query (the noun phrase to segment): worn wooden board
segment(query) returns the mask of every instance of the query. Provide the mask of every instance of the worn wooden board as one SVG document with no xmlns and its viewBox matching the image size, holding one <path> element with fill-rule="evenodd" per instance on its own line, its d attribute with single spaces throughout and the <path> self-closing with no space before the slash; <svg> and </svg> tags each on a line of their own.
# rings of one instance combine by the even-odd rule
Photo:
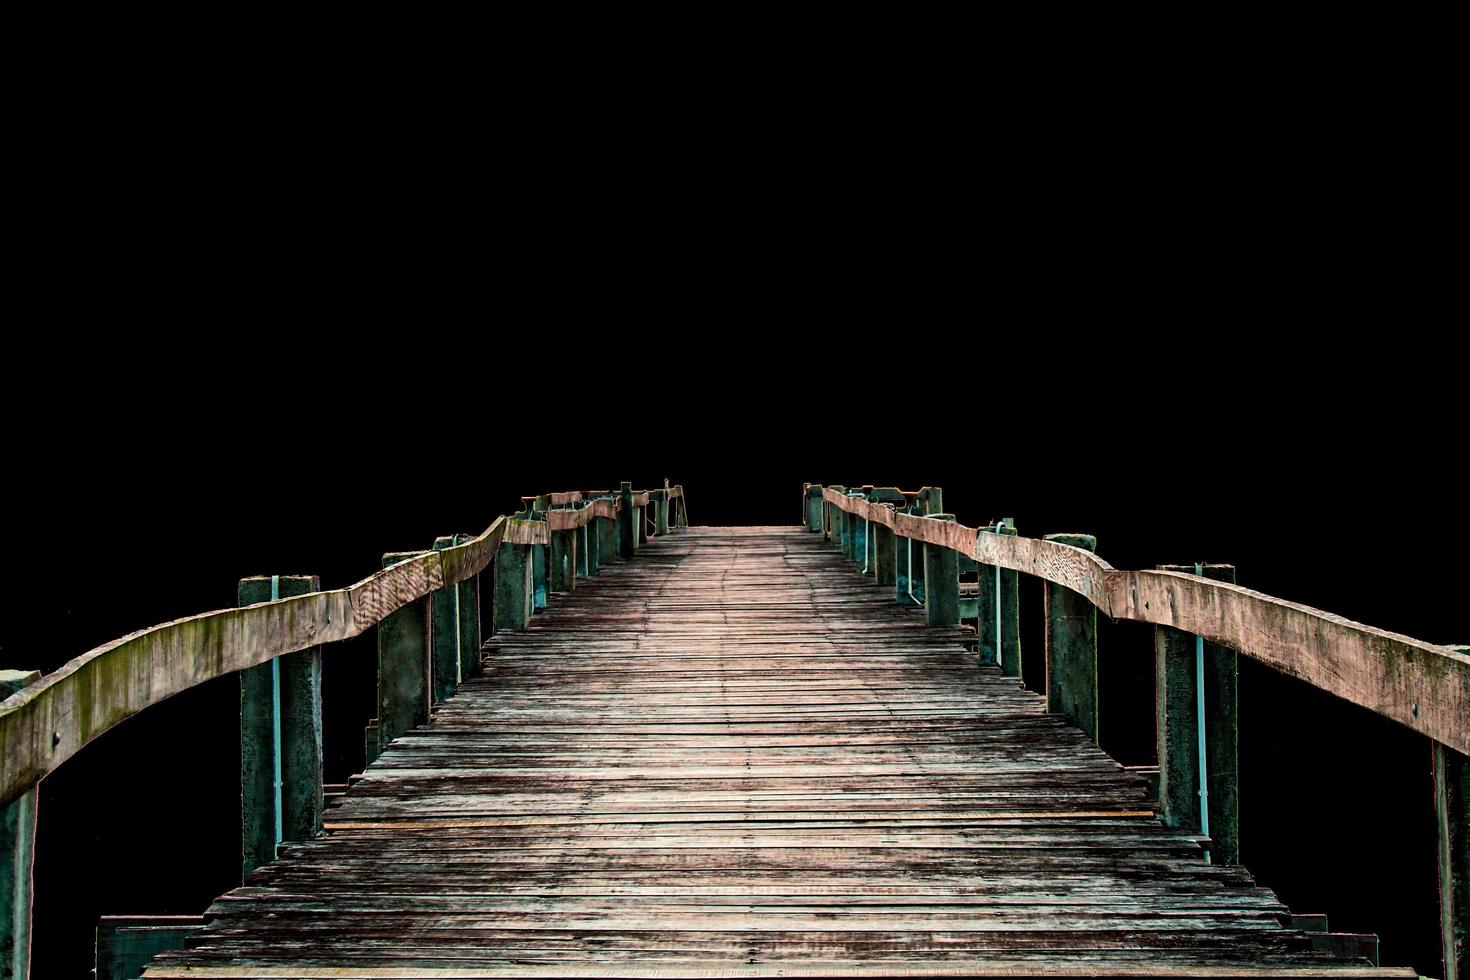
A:
<svg viewBox="0 0 1470 980">
<path fill-rule="evenodd" d="M 486 671 L 442 705 L 436 719 L 395 741 L 333 809 L 325 838 L 294 846 L 214 904 L 188 949 L 160 956 L 146 977 L 793 976 L 1291 976 L 1406 976 L 1313 951 L 1308 935 L 1282 927 L 1290 912 L 1241 870 L 1204 864 L 1196 838 L 1159 825 L 1141 783 L 993 666 L 977 667 L 961 627 L 925 627 L 922 611 L 903 608 L 820 537 L 795 528 L 693 529 L 650 541 L 631 561 L 607 567 L 532 620 L 526 633 L 500 635 L 488 646 Z"/>
<path fill-rule="evenodd" d="M 509 518 L 500 515 L 483 533 L 464 543 L 444 548 L 439 551 L 444 581 L 448 584 L 466 581 L 485 570 L 494 559 L 500 544 L 503 540 L 509 523 Z"/>
<path fill-rule="evenodd" d="M 571 510 L 553 510 L 546 513 L 546 523 L 550 531 L 559 531 L 580 528 L 598 518 L 612 520 L 616 518 L 617 506 L 613 500 L 594 500 L 584 507 Z"/>
<path fill-rule="evenodd" d="M 887 522 L 898 534 L 953 549 L 986 564 L 1033 575 L 1083 594 L 1105 615 L 1171 627 L 1195 633 L 1404 725 L 1464 754 L 1470 754 L 1470 657 L 1445 647 L 1354 622 L 1343 617 L 1237 586 L 1182 573 L 1118 570 L 1088 551 L 1058 542 L 978 531 L 960 525 L 892 512 L 885 506 L 827 490 L 823 498 L 843 511 Z"/>
<path fill-rule="evenodd" d="M 525 545 L 548 545 L 550 541 L 550 529 L 545 521 L 533 520 L 523 520 L 511 518 L 508 522 L 506 531 L 502 543 Z"/>
<path fill-rule="evenodd" d="M 1396 721 L 1464 754 L 1470 754 L 1470 657 L 1451 649 L 1360 624 L 1339 616 L 1277 598 L 1230 583 L 1169 571 L 1128 571 L 1109 574 L 1107 612 L 1114 617 L 1171 626 L 1231 648 L 1287 674 Z"/>
<path fill-rule="evenodd" d="M 317 593 L 236 609 L 219 610 L 166 623 L 114 640 L 80 656 L 0 704 L 0 803 L 8 804 L 102 733 L 136 713 L 175 694 L 216 677 L 262 663 L 278 655 L 357 635 L 376 620 L 365 623 L 356 613 L 353 589 Z"/>
</svg>

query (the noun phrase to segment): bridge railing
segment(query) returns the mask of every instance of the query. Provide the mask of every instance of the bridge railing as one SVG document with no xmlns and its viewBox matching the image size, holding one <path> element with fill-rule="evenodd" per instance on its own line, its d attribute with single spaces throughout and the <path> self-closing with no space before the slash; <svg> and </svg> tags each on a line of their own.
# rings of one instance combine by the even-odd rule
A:
<svg viewBox="0 0 1470 980">
<path fill-rule="evenodd" d="M 322 591 L 313 576 L 261 576 L 240 580 L 240 607 L 198 614 L 129 634 L 84 653 L 51 673 L 0 669 L 0 888 L 0 975 L 27 976 L 30 902 L 37 783 L 110 728 L 169 697 L 229 673 L 241 673 L 242 803 L 242 875 L 272 857 L 279 842 L 307 837 L 320 830 L 322 809 L 320 647 L 378 628 L 379 713 L 365 735 L 368 762 L 395 737 L 427 719 L 433 707 L 479 666 L 479 576 L 490 568 L 494 578 L 494 631 L 524 629 L 535 610 L 616 558 L 630 559 L 647 539 L 688 524 L 682 485 L 637 492 L 626 482 L 617 490 L 556 493 L 527 498 L 524 511 L 497 518 L 480 534 L 441 537 L 430 550 L 385 554 L 383 569 L 346 588 Z"/>
<path fill-rule="evenodd" d="M 973 617 L 981 659 L 1020 677 L 1018 574 L 1044 581 L 1047 710 L 1066 716 L 1098 739 L 1097 614 L 1155 625 L 1160 818 L 1212 838 L 1212 858 L 1233 863 L 1236 855 L 1236 652 L 1426 735 L 1431 741 L 1439 841 L 1440 923 L 1448 977 L 1468 962 L 1470 887 L 1470 649 L 1433 644 L 1239 586 L 1229 565 L 1165 566 L 1151 570 L 1117 570 L 1095 555 L 1096 538 L 1077 533 L 1022 538 L 1007 518 L 984 527 L 967 527 L 942 510 L 941 490 L 804 485 L 803 525 L 832 538 L 863 572 L 894 588 L 897 602 L 924 606 L 929 624 L 954 624 Z M 979 575 L 974 587 L 961 585 L 960 569 L 969 563 Z"/>
</svg>

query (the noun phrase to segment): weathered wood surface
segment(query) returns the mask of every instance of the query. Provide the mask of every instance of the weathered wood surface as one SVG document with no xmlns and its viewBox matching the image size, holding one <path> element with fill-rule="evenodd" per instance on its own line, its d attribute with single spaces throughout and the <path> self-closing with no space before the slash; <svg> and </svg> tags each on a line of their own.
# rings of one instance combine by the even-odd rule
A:
<svg viewBox="0 0 1470 980">
<path fill-rule="evenodd" d="M 499 635 L 489 646 L 487 669 L 442 706 L 435 720 L 397 740 L 328 816 L 326 837 L 294 846 L 216 903 L 188 949 L 157 958 L 145 977 L 291 977 L 1129 975 L 1412 976 L 1412 972 L 1360 968 L 1311 949 L 1310 936 L 1281 927 L 1288 910 L 1240 869 L 1205 865 L 1196 838 L 1161 827 L 1138 781 L 993 666 L 976 667 L 961 627 L 925 627 L 922 610 L 899 608 L 890 589 L 858 575 L 834 546 L 798 528 L 696 528 L 652 541 L 630 562 L 608 567 L 532 621 L 528 633 Z"/>
<path fill-rule="evenodd" d="M 384 569 L 350 587 L 196 615 L 146 629 L 104 644 L 74 659 L 40 681 L 0 703 L 0 805 L 9 803 L 112 726 L 168 697 L 222 675 L 267 662 L 274 657 L 358 635 L 397 610 L 443 586 L 469 578 L 487 566 L 510 523 L 499 517 L 485 532 L 463 545 L 424 553 Z"/>
<path fill-rule="evenodd" d="M 615 519 L 617 510 L 617 502 L 612 500 L 594 500 L 586 506 L 573 510 L 552 510 L 546 513 L 546 523 L 551 531 L 557 531 L 581 528 L 596 518 L 611 520 Z"/>
<path fill-rule="evenodd" d="M 1226 583 L 1175 572 L 1117 570 L 1087 551 L 1056 542 L 975 531 L 962 525 L 894 513 L 891 508 L 827 490 L 823 498 L 842 511 L 883 521 L 901 535 L 951 548 L 986 564 L 1034 575 L 1084 595 L 1103 613 L 1115 619 L 1130 619 L 1192 632 L 1400 723 L 1464 754 L 1470 754 L 1470 657 L 1451 649 L 1348 620 L 1344 617 Z"/>
<path fill-rule="evenodd" d="M 503 543 L 521 545 L 548 545 L 550 541 L 550 531 L 545 521 L 534 520 L 509 519 Z"/>
</svg>

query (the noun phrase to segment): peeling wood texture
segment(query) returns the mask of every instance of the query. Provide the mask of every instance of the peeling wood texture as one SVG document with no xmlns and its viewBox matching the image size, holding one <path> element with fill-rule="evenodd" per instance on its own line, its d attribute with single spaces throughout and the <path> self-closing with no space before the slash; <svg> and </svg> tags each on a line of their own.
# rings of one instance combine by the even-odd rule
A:
<svg viewBox="0 0 1470 980">
<path fill-rule="evenodd" d="M 433 720 L 396 740 L 328 815 L 326 837 L 295 845 L 215 903 L 187 949 L 160 955 L 145 977 L 701 977 L 998 975 L 1259 976 L 1411 976 L 1313 949 L 1312 935 L 1282 927 L 1290 913 L 1241 869 L 1204 864 L 1195 837 L 1165 828 L 1154 818 L 1142 784 L 993 666 L 976 666 L 961 627 L 925 627 L 923 611 L 897 606 L 890 589 L 858 575 L 834 545 L 793 528 L 700 528 L 650 541 L 631 562 L 610 566 L 516 632 L 489 643 L 485 674 L 467 680 Z"/>
</svg>

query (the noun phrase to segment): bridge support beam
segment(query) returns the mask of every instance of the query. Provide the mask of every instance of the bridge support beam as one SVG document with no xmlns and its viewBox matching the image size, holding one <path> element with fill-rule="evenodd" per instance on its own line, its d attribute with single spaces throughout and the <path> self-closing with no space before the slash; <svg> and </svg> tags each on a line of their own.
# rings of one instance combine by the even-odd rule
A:
<svg viewBox="0 0 1470 980">
<path fill-rule="evenodd" d="M 532 545 L 532 576 L 534 587 L 534 610 L 539 611 L 548 607 L 551 589 L 550 582 L 549 545 Z M 529 519 L 545 521 L 545 513 L 549 508 L 549 498 L 545 496 L 523 499 L 529 512 Z"/>
<path fill-rule="evenodd" d="M 1065 716 L 1097 742 L 1100 732 L 1097 656 L 1097 610 L 1087 598 L 1063 586 L 1046 581 L 1044 590 L 1046 683 L 1048 712 Z M 1096 552 L 1096 537 L 1085 534 L 1050 534 L 1044 539 Z"/>
<path fill-rule="evenodd" d="M 551 531 L 550 558 L 550 588 L 552 592 L 568 593 L 575 590 L 577 539 L 577 529 Z"/>
<path fill-rule="evenodd" d="M 534 611 L 534 590 L 531 545 L 502 543 L 497 550 L 493 571 L 494 584 L 493 603 L 493 628 L 495 632 L 525 630 Z"/>
<path fill-rule="evenodd" d="M 317 647 L 277 657 L 274 664 L 268 662 L 240 671 L 241 807 L 241 881 L 259 866 L 274 860 L 278 841 L 312 840 L 321 830 L 323 808 L 322 759 L 321 650 Z M 257 576 L 239 580 L 237 598 L 241 607 L 272 600 L 272 576 Z M 277 598 L 286 598 L 321 590 L 318 576 L 275 576 Z M 279 769 L 277 773 L 277 741 L 279 737 Z"/>
<path fill-rule="evenodd" d="M 640 508 L 633 506 L 632 482 L 624 481 L 620 485 L 622 507 L 618 514 L 619 553 L 622 559 L 631 560 L 635 555 L 639 539 L 639 526 L 641 522 Z"/>
<path fill-rule="evenodd" d="M 811 532 L 821 532 L 823 528 L 823 513 L 822 484 L 804 484 L 803 523 L 807 530 Z"/>
<path fill-rule="evenodd" d="M 5 891 L 0 903 L 0 976 L 22 978 L 29 976 L 32 901 L 33 897 L 32 874 L 37 817 L 38 789 L 33 785 L 27 792 L 0 810 L 0 887 Z M 39 681 L 42 675 L 38 670 L 0 670 L 0 701 Z"/>
<path fill-rule="evenodd" d="M 824 539 L 829 540 L 839 545 L 841 544 L 841 524 L 844 513 L 834 505 L 824 501 L 823 508 L 826 518 Z M 840 493 L 845 493 L 845 487 L 838 485 L 825 488 Z"/>
<path fill-rule="evenodd" d="M 667 489 L 655 489 L 650 492 L 650 503 L 654 507 L 655 525 L 655 532 L 657 536 L 667 536 L 669 532 L 669 493 Z"/>
<path fill-rule="evenodd" d="M 463 679 L 477 673 L 479 665 L 479 649 L 478 576 L 469 580 L 435 591 L 432 596 L 434 671 L 433 681 L 434 703 L 441 703 L 453 694 Z M 434 550 L 441 550 L 461 544 L 474 536 L 464 534 L 454 534 L 435 539 Z"/>
<path fill-rule="evenodd" d="M 997 640 L 1000 652 L 999 663 L 1004 676 L 1022 678 L 1019 603 L 1019 573 L 1011 569 L 999 569 L 995 566 L 980 564 L 978 571 L 978 613 L 977 618 L 981 662 L 996 663 Z M 1018 533 L 1011 518 L 1003 518 L 999 533 L 1013 536 Z M 1000 577 L 1000 602 L 999 633 L 997 637 L 996 594 L 996 574 Z"/>
<path fill-rule="evenodd" d="M 891 528 L 875 523 L 870 528 L 872 543 L 872 559 L 877 584 L 881 586 L 893 586 L 897 580 L 897 557 L 896 536 Z"/>
<path fill-rule="evenodd" d="M 597 529 L 598 519 L 592 518 L 579 531 L 580 536 L 578 552 L 579 558 L 578 572 L 585 577 L 595 577 L 597 573 L 599 546 L 599 542 Z"/>
<path fill-rule="evenodd" d="M 1156 728 L 1159 768 L 1160 817 L 1166 825 L 1200 833 L 1202 828 L 1199 771 L 1199 711 L 1195 636 L 1171 628 L 1155 627 L 1156 693 Z M 1213 864 L 1239 865 L 1238 656 L 1235 651 L 1208 642 L 1203 646 L 1205 758 L 1210 854 Z M 1211 564 L 1201 567 L 1205 578 L 1235 583 L 1234 565 Z M 1159 570 L 1196 574 L 1195 565 L 1160 565 Z"/>
<path fill-rule="evenodd" d="M 875 575 L 875 569 L 871 554 L 872 541 L 871 522 L 860 517 L 854 517 L 852 522 L 854 535 L 853 560 L 860 574 Z M 870 502 L 874 499 L 874 486 L 865 484 L 861 489 L 861 497 Z"/>
<path fill-rule="evenodd" d="M 378 626 L 378 715 L 375 732 L 367 746 L 369 764 L 396 738 L 415 727 L 427 723 L 430 714 L 432 665 L 431 654 L 432 639 L 430 603 L 427 598 L 410 603 L 382 620 Z M 422 553 L 417 552 L 385 553 L 382 562 L 384 568 Z"/>
<path fill-rule="evenodd" d="M 958 553 L 949 548 L 925 544 L 923 548 L 924 558 L 925 604 L 926 623 L 930 626 L 956 625 L 960 624 Z M 949 521 L 956 521 L 955 514 L 932 514 L 931 519 Z"/>
<path fill-rule="evenodd" d="M 1445 980 L 1467 980 L 1470 976 L 1470 758 L 1436 742 L 1432 748 L 1438 836 L 1438 869 L 1440 918 Z M 1470 654 L 1470 646 L 1455 646 L 1458 652 Z"/>
<path fill-rule="evenodd" d="M 598 519 L 594 521 L 595 531 L 598 538 L 597 553 L 598 565 L 611 564 L 617 560 L 619 552 L 619 531 L 621 519 L 621 512 L 617 512 L 616 516 L 612 519 Z M 617 500 L 617 494 L 607 495 L 607 499 Z"/>
</svg>

